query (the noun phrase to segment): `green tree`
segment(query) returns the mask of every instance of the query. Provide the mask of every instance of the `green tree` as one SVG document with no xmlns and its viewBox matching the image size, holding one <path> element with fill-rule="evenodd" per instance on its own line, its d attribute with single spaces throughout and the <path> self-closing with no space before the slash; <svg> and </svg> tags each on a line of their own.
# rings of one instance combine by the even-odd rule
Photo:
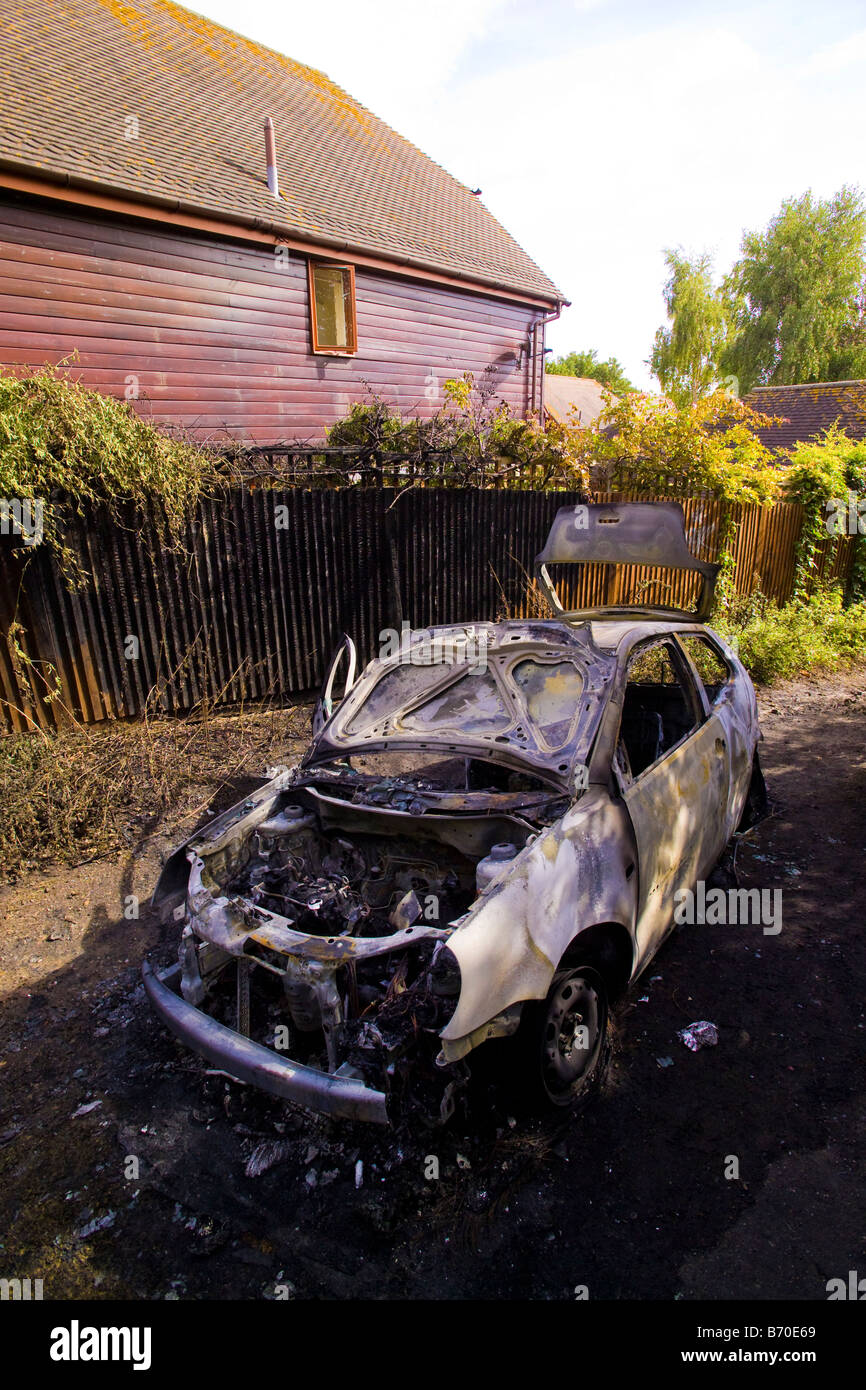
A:
<svg viewBox="0 0 866 1390">
<path fill-rule="evenodd" d="M 691 496 L 706 494 L 727 503 L 769 504 L 777 498 L 784 474 L 757 433 L 771 419 L 752 410 L 745 402 L 720 391 L 682 405 L 654 395 L 637 395 L 612 403 L 576 441 L 591 489 L 605 492 L 623 489 L 654 495 Z"/>
<path fill-rule="evenodd" d="M 665 303 L 670 326 L 658 328 L 648 364 L 666 394 L 679 406 L 690 405 L 718 386 L 720 378 L 720 359 L 727 340 L 727 322 L 721 294 L 713 286 L 711 257 L 705 253 L 690 259 L 683 250 L 667 249 L 665 259 L 669 274 L 664 291 Z"/>
<path fill-rule="evenodd" d="M 845 186 L 830 199 L 815 199 L 810 191 L 797 199 L 787 200 L 764 232 L 745 232 L 740 256 L 724 286 L 734 331 L 722 360 L 723 370 L 738 377 L 741 392 L 762 384 L 788 384 L 841 379 L 866 371 L 866 332 L 864 328 L 864 282 L 866 278 L 866 212 L 860 190 Z"/>
<path fill-rule="evenodd" d="M 612 357 L 603 362 L 599 360 L 596 350 L 587 351 L 575 351 L 546 363 L 546 371 L 551 374 L 590 378 L 599 382 L 617 395 L 623 395 L 637 390 L 628 379 L 616 358 Z"/>
</svg>

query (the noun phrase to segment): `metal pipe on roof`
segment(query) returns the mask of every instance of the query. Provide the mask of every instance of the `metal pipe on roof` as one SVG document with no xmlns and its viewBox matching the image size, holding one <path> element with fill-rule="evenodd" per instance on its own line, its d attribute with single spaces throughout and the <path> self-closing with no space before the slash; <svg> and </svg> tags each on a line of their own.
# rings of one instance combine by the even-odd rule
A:
<svg viewBox="0 0 866 1390">
<path fill-rule="evenodd" d="M 267 116 L 264 123 L 265 146 L 267 173 L 267 182 L 269 190 L 274 197 L 279 197 L 279 183 L 276 159 L 274 124 L 272 118 Z"/>
<path fill-rule="evenodd" d="M 93 202 L 93 197 L 165 210 L 182 218 L 208 218 L 234 229 L 234 234 L 246 227 L 268 234 L 308 255 L 322 252 L 326 247 L 356 258 L 358 263 L 389 271 L 392 266 L 406 266 L 409 270 L 430 274 L 447 282 L 465 282 L 470 290 L 480 287 L 495 295 L 498 291 L 508 299 L 535 304 L 548 297 L 530 290 L 515 290 L 513 283 L 479 272 L 441 266 L 423 257 L 395 251 L 382 252 L 380 261 L 366 248 L 342 238 L 319 233 L 313 238 L 293 230 L 289 224 L 235 211 L 227 212 L 220 208 L 129 188 L 118 189 L 93 178 L 42 168 L 35 172 L 32 165 L 0 155 L 0 188 L 8 186 L 41 196 L 53 196 L 35 185 L 80 191 L 91 198 L 77 200 L 88 206 L 107 206 L 107 202 Z M 120 209 L 127 215 L 136 215 L 131 206 Z M 554 301 L 562 307 L 571 303 L 567 300 Z M 3 178 L 4 171 L 19 178 Z"/>
</svg>

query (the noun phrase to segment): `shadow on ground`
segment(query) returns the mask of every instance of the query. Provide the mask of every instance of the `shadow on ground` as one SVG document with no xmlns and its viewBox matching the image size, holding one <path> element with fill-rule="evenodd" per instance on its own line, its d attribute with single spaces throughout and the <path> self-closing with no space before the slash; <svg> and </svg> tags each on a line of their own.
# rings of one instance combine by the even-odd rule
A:
<svg viewBox="0 0 866 1390">
<path fill-rule="evenodd" d="M 686 928 L 674 934 L 616 1012 L 614 1060 L 602 1102 L 568 1126 L 504 1122 L 491 1133 L 408 1129 L 395 1135 L 339 1122 L 314 1121 L 205 1069 L 151 1018 L 137 976 L 145 950 L 167 961 L 176 949 L 173 930 L 160 928 L 144 908 L 138 921 L 125 920 L 121 904 L 142 878 L 142 857 L 132 850 L 91 912 L 76 958 L 12 994 L 4 1004 L 0 1165 L 4 1276 L 43 1278 L 46 1297 L 273 1298 L 275 1288 L 298 1298 L 573 1298 L 579 1286 L 597 1298 L 826 1298 L 826 1282 L 866 1263 L 858 1221 L 866 1186 L 855 1161 L 862 1146 L 864 940 L 858 878 L 863 846 L 861 810 L 866 789 L 863 743 L 866 673 L 815 683 L 793 683 L 763 696 L 764 764 L 776 812 L 740 847 L 740 884 L 783 890 L 783 931 L 770 937 L 759 926 Z M 719 1046 L 692 1054 L 676 1031 L 700 1018 L 719 1025 Z M 33 942 L 44 939 L 45 923 L 34 913 Z"/>
</svg>

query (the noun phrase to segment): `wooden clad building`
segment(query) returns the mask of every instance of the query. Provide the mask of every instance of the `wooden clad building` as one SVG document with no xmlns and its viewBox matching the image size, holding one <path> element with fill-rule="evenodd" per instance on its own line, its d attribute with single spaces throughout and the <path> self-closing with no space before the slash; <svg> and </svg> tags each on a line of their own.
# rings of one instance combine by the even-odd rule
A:
<svg viewBox="0 0 866 1390">
<path fill-rule="evenodd" d="M 0 43 L 0 367 L 15 368 L 74 357 L 76 375 L 92 387 L 136 401 L 138 409 L 164 426 L 183 425 L 201 437 L 261 444 L 317 438 L 370 388 L 409 413 L 427 415 L 443 403 L 443 382 L 464 372 L 494 372 L 497 395 L 522 413 L 542 407 L 545 322 L 559 313 L 564 297 L 471 191 L 320 74 L 162 0 L 6 0 Z M 276 141 L 265 145 L 267 118 Z"/>
</svg>

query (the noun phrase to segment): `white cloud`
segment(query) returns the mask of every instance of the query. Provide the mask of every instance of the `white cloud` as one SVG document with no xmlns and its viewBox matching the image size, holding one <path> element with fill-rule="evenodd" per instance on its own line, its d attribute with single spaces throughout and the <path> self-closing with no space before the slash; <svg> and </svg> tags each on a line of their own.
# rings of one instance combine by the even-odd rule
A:
<svg viewBox="0 0 866 1390">
<path fill-rule="evenodd" d="M 853 64 L 866 65 L 866 30 L 862 30 L 830 45 L 816 52 L 803 66 L 803 74 L 827 74 L 837 72 Z"/>
<path fill-rule="evenodd" d="M 447 85 L 465 50 L 486 31 L 496 13 L 507 7 L 509 0 L 436 0 L 431 5 L 410 0 L 331 0 L 317 5 L 256 0 L 245 0 L 240 8 L 236 0 L 193 0 L 193 6 L 215 21 L 326 73 L 383 119 L 390 120 L 388 109 L 405 101 L 427 98 Z"/>
</svg>

